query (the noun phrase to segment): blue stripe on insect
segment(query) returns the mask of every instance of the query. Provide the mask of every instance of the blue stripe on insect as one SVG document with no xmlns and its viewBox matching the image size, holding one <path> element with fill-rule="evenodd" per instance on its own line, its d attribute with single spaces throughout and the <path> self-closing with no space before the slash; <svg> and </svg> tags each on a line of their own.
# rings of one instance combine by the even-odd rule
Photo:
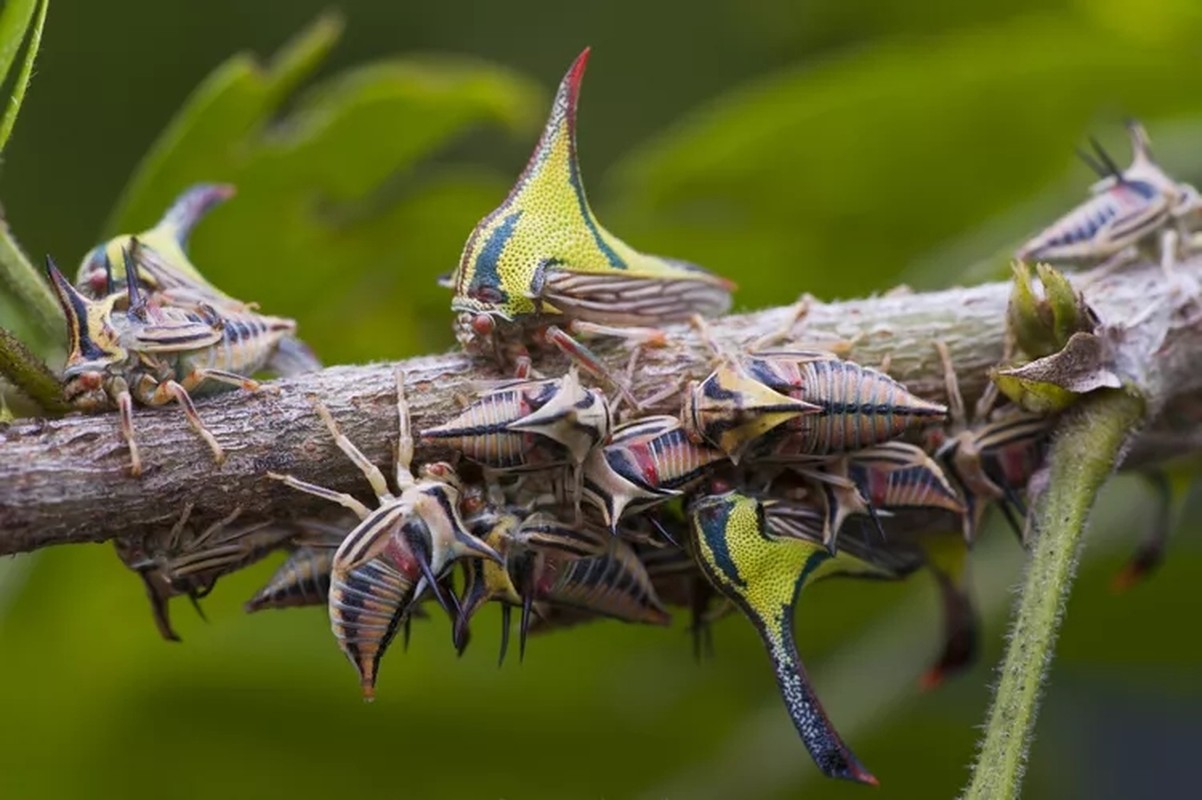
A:
<svg viewBox="0 0 1202 800">
<path fill-rule="evenodd" d="M 599 250 L 604 254 L 610 265 L 617 269 L 627 269 L 626 264 L 601 236 L 595 221 L 589 208 L 580 177 L 578 164 L 574 155 L 569 160 L 569 181 L 577 200 L 579 209 L 585 224 Z"/>
<path fill-rule="evenodd" d="M 503 302 L 508 298 L 502 287 L 502 283 L 498 268 L 498 263 L 506 244 L 512 236 L 523 211 L 518 210 L 504 218 L 501 223 L 492 233 L 478 256 L 469 294 L 482 287 L 488 287 L 502 295 L 498 302 Z"/>
</svg>

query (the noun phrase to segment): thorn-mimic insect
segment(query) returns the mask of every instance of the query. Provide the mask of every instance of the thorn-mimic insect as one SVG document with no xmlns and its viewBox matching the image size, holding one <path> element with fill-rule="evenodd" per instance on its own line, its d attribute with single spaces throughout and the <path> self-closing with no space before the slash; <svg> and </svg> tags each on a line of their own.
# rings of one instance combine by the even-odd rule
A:
<svg viewBox="0 0 1202 800">
<path fill-rule="evenodd" d="M 640 253 L 605 230 L 596 219 L 586 199 L 576 154 L 576 112 L 580 86 L 589 52 L 584 50 L 561 82 L 542 136 L 526 168 L 503 203 L 480 222 L 469 237 L 452 280 L 455 293 L 452 301 L 457 337 L 466 350 L 493 357 L 504 365 L 514 364 L 522 375 L 529 364 L 528 343 L 545 341 L 559 348 L 592 373 L 610 378 L 602 364 L 570 334 L 619 336 L 643 343 L 658 343 L 663 332 L 645 326 L 685 320 L 695 313 L 715 316 L 729 309 L 732 284 L 689 263 Z"/>
<path fill-rule="evenodd" d="M 291 528 L 267 521 L 232 527 L 242 509 L 236 509 L 226 517 L 197 532 L 187 525 L 193 506 L 188 504 L 172 527 L 135 539 L 114 539 L 117 553 L 122 562 L 142 578 L 159 633 L 167 641 L 180 641 L 170 623 L 168 603 L 172 597 L 187 595 L 200 613 L 198 601 L 210 592 L 219 578 L 258 561 L 284 545 L 295 534 Z"/>
<path fill-rule="evenodd" d="M 192 263 L 186 252 L 189 237 L 193 229 L 210 210 L 236 194 L 233 185 L 201 183 L 193 186 L 181 193 L 154 227 L 135 235 L 121 235 L 95 247 L 85 255 L 78 272 L 76 286 L 87 298 L 100 299 L 114 291 L 114 283 L 120 284 L 127 280 L 123 252 L 129 250 L 134 253 L 138 279 L 150 292 L 171 304 L 184 307 L 209 306 L 221 313 L 238 315 L 256 310 L 254 303 L 245 303 L 229 296 L 208 281 Z M 264 367 L 275 374 L 287 376 L 320 368 L 321 364 L 305 344 L 290 334 L 282 337 Z"/>
<path fill-rule="evenodd" d="M 122 430 L 131 454 L 131 473 L 140 474 L 142 465 L 134 434 L 132 406 L 134 401 L 147 406 L 158 406 L 177 401 L 193 429 L 204 439 L 218 464 L 224 460 L 223 449 L 202 423 L 191 398 L 233 386 L 256 392 L 260 384 L 246 376 L 264 367 L 281 338 L 295 331 L 294 321 L 247 312 L 223 314 L 203 304 L 187 308 L 164 305 L 143 294 L 134 269 L 126 269 L 128 308 L 120 312 L 114 307 L 123 294 L 110 294 L 100 300 L 89 300 L 69 284 L 47 256 L 47 272 L 67 321 L 68 355 L 63 374 L 64 397 L 72 406 L 87 411 L 120 409 Z M 129 263 L 135 256 L 127 250 L 124 256 Z"/>
<path fill-rule="evenodd" d="M 361 520 L 335 552 L 331 574 L 329 609 L 332 629 L 345 654 L 358 671 L 365 699 L 373 698 L 379 662 L 413 602 L 428 588 L 445 608 L 446 601 L 439 587 L 439 580 L 455 561 L 464 558 L 487 558 L 502 564 L 502 556 L 470 533 L 459 513 L 460 483 L 448 464 L 427 464 L 415 475 L 410 469 L 414 448 L 402 371 L 396 377 L 399 428 L 394 479 L 400 494 L 393 495 L 382 472 L 341 432 L 328 409 L 314 397 L 313 405 L 339 448 L 362 471 L 377 498 L 378 507 L 372 510 L 350 495 L 284 475 L 269 472 L 269 476 L 296 489 L 339 504 L 353 511 Z"/>
<path fill-rule="evenodd" d="M 692 441 L 677 417 L 659 415 L 646 417 L 617 426 L 606 445 L 591 452 L 584 466 L 584 498 L 601 513 L 604 524 L 615 533 L 623 514 L 646 509 L 680 495 L 701 480 L 710 468 L 726 460 L 725 453 L 709 445 Z"/>
<path fill-rule="evenodd" d="M 784 702 L 800 737 L 817 765 L 826 775 L 875 785 L 878 781 L 860 763 L 843 742 L 826 715 L 807 678 L 794 641 L 793 626 L 794 611 L 800 591 L 810 581 L 845 564 L 859 561 L 845 552 L 833 557 L 821 542 L 772 535 L 763 503 L 738 491 L 724 494 L 704 496 L 695 501 L 690 511 L 694 553 L 699 567 L 717 590 L 734 602 L 757 628 L 769 653 Z"/>
<path fill-rule="evenodd" d="M 741 357 L 741 365 L 749 376 L 763 385 L 781 394 L 817 407 L 815 412 L 796 416 L 773 429 L 771 436 L 763 437 L 751 448 L 756 457 L 765 460 L 788 460 L 853 451 L 879 444 L 899 436 L 911 427 L 943 420 L 947 414 L 947 407 L 916 397 L 901 384 L 882 372 L 825 353 L 778 351 L 767 351 Z"/>
<path fill-rule="evenodd" d="M 349 531 L 354 527 L 355 518 L 349 517 L 334 524 L 324 523 L 303 518 L 293 523 L 300 531 L 289 543 L 290 553 L 265 585 L 256 592 L 245 604 L 245 611 L 251 613 L 271 608 L 276 609 L 327 604 L 334 553 Z"/>
<path fill-rule="evenodd" d="M 750 443 L 779 427 L 806 415 L 823 412 L 821 407 L 777 391 L 751 376 L 737 358 L 725 361 L 702 381 L 690 384 L 685 391 L 681 418 L 691 439 L 710 444 L 720 449 L 736 464 Z"/>
<path fill-rule="evenodd" d="M 579 503 L 583 463 L 588 454 L 609 436 L 613 424 L 612 415 L 604 394 L 600 390 L 584 388 L 574 367 L 563 378 L 507 383 L 486 394 L 453 419 L 421 433 L 421 438 L 449 445 L 474 462 L 498 471 L 526 472 L 563 465 L 572 467 L 577 507 Z"/>
<path fill-rule="evenodd" d="M 1186 246 L 1202 206 L 1202 201 L 1194 187 L 1171 178 L 1152 159 L 1147 134 L 1138 122 L 1130 121 L 1127 126 L 1133 154 L 1132 164 L 1122 171 L 1095 140 L 1093 144 L 1098 162 L 1082 153 L 1083 158 L 1102 178 L 1091 187 L 1092 196 L 1020 247 L 1016 255 L 1021 261 L 1044 261 L 1056 263 L 1096 263 L 1111 259 L 1119 259 L 1133 246 L 1150 245 L 1158 252 L 1164 270 L 1169 273 Z"/>
<path fill-rule="evenodd" d="M 827 521 L 826 542 L 833 547 L 847 517 L 858 514 L 868 515 L 878 530 L 884 532 L 877 510 L 892 511 L 907 509 L 942 510 L 959 517 L 965 513 L 965 507 L 939 465 L 920 448 L 906 442 L 887 442 L 857 451 L 823 466 L 824 476 L 819 482 L 827 500 Z"/>
</svg>

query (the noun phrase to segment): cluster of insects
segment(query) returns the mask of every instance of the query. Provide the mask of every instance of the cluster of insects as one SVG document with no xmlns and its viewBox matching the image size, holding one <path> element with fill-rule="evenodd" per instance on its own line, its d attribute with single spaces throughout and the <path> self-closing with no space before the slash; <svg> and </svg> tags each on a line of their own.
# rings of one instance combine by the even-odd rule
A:
<svg viewBox="0 0 1202 800">
<path fill-rule="evenodd" d="M 365 697 L 374 696 L 383 657 L 396 636 L 436 604 L 450 616 L 453 646 L 465 650 L 476 614 L 488 603 L 500 605 L 504 661 L 516 610 L 521 656 L 530 635 L 601 619 L 669 626 L 673 608 L 686 610 L 697 655 L 709 649 L 712 622 L 736 609 L 760 632 L 788 714 L 815 763 L 827 776 L 876 783 L 840 737 L 806 675 L 793 632 L 802 588 L 834 576 L 898 580 L 923 569 L 935 576 L 943 606 L 944 642 L 923 682 L 930 687 L 974 662 L 978 630 L 968 585 L 967 556 L 987 508 L 994 505 L 1022 537 L 1027 485 L 1042 464 L 1054 419 L 1021 411 L 988 391 L 969 420 L 944 347 L 932 341 L 932 354 L 946 364 L 948 405 L 916 396 L 885 372 L 819 349 L 781 349 L 764 342 L 732 349 L 711 340 L 705 320 L 729 309 L 733 283 L 689 263 L 640 253 L 601 227 L 586 199 L 576 152 L 576 108 L 588 50 L 563 78 L 541 139 L 511 193 L 471 233 L 449 285 L 457 337 L 465 350 L 497 364 L 512 376 L 484 388 L 443 424 L 416 431 L 410 425 L 405 374 L 396 372 L 397 439 L 391 480 L 350 441 L 319 397 L 310 399 L 331 440 L 361 471 L 375 502 L 289 475 L 264 476 L 329 502 L 330 513 L 292 519 L 245 521 L 237 508 L 207 528 L 190 524 L 190 505 L 168 529 L 116 543 L 120 559 L 143 579 L 161 635 L 175 640 L 166 605 L 177 594 L 198 602 L 222 576 L 283 549 L 287 558 L 246 609 L 326 606 L 336 641 L 354 667 Z M 288 319 L 266 315 L 205 282 L 184 251 L 188 234 L 207 209 L 231 195 L 230 187 L 203 184 L 185 192 L 153 229 L 113 240 L 88 253 L 73 285 L 49 262 L 48 274 L 67 318 L 70 353 L 63 379 L 66 397 L 82 410 L 117 407 L 135 475 L 144 468 L 134 434 L 133 406 L 176 402 L 219 462 L 224 451 L 193 406 L 192 396 L 222 389 L 260 390 L 252 376 L 263 368 L 285 376 L 319 366 Z M 1121 171 L 1099 147 L 1096 167 L 1105 174 L 1090 199 L 1019 250 L 1021 258 L 1101 263 L 1154 243 L 1167 270 L 1190 243 L 1199 206 L 1196 191 L 1167 177 L 1151 159 L 1142 129 L 1132 125 L 1135 163 Z M 708 373 L 680 388 L 680 413 L 647 415 L 625 376 L 611 372 L 581 339 L 617 336 L 638 348 L 662 345 L 665 322 L 690 322 L 712 353 Z M 535 356 L 548 348 L 567 355 L 571 366 L 554 376 L 535 371 Z M 419 443 L 454 454 L 451 460 L 414 463 Z"/>
</svg>

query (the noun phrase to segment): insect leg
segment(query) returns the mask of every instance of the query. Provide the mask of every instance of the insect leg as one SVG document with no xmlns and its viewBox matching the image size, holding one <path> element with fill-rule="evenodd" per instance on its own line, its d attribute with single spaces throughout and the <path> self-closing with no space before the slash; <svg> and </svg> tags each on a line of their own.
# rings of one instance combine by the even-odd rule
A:
<svg viewBox="0 0 1202 800">
<path fill-rule="evenodd" d="M 793 329 L 807 317 L 811 307 L 813 298 L 808 294 L 804 294 L 791 309 L 787 317 L 787 322 L 778 329 L 767 334 L 754 341 L 750 348 L 751 352 L 767 349 L 791 339 Z"/>
<path fill-rule="evenodd" d="M 340 492 L 315 484 L 300 480 L 290 475 L 268 472 L 267 477 L 284 483 L 293 489 L 334 502 L 354 512 L 361 520 L 366 519 L 371 512 L 364 504 L 349 494 Z"/>
<path fill-rule="evenodd" d="M 642 327 L 611 326 L 580 320 L 573 320 L 568 323 L 569 331 L 584 338 L 595 337 L 609 337 L 626 339 L 644 346 L 661 347 L 666 345 L 666 334 L 658 328 Z"/>
<path fill-rule="evenodd" d="M 224 370 L 205 368 L 198 368 L 189 375 L 189 382 L 195 385 L 207 380 L 223 383 L 244 389 L 251 392 L 258 392 L 264 388 L 260 382 L 242 375 Z M 271 387 L 278 394 L 278 388 Z"/>
<path fill-rule="evenodd" d="M 1156 496 L 1156 508 L 1152 526 L 1148 530 L 1137 549 L 1123 569 L 1112 580 L 1111 587 L 1113 591 L 1120 592 L 1129 589 L 1159 567 L 1163 560 L 1172 526 L 1172 515 L 1173 498 L 1172 487 L 1166 474 L 1162 471 L 1156 470 L 1145 475 Z"/>
<path fill-rule="evenodd" d="M 132 397 L 127 387 L 118 392 L 116 397 L 121 419 L 121 429 L 129 450 L 131 458 L 130 473 L 135 477 L 140 475 L 142 471 L 142 466 L 134 432 L 132 404 Z"/>
<path fill-rule="evenodd" d="M 168 535 L 168 551 L 175 554 L 180 548 L 182 535 L 186 524 L 194 507 L 193 503 L 189 501 L 185 505 L 184 509 L 179 518 L 173 526 Z"/>
<path fill-rule="evenodd" d="M 315 397 L 311 395 L 309 400 L 329 431 L 339 449 L 358 467 L 368 481 L 376 495 L 382 504 L 394 499 L 388 488 L 387 483 L 381 471 L 343 434 L 326 406 Z"/>
<path fill-rule="evenodd" d="M 624 384 L 605 367 L 594 353 L 559 327 L 553 325 L 548 327 L 544 334 L 547 341 L 556 347 L 573 361 L 592 374 L 612 384 L 634 408 L 638 408 L 639 404 Z"/>
<path fill-rule="evenodd" d="M 404 387 L 406 377 L 404 371 L 398 368 L 394 376 L 397 394 L 398 436 L 395 446 L 395 478 L 397 486 L 403 490 L 413 485 L 415 481 L 411 471 L 411 464 L 414 453 L 415 444 L 411 429 L 410 412 Z"/>
<path fill-rule="evenodd" d="M 162 405 L 170 398 L 174 398 L 181 408 L 190 425 L 209 447 L 217 464 L 223 463 L 225 459 L 224 452 L 214 436 L 204 425 L 197 412 L 189 394 L 183 385 L 173 380 L 168 380 L 158 386 L 150 399 L 150 405 Z"/>
<path fill-rule="evenodd" d="M 948 397 L 949 417 L 951 421 L 953 430 L 963 430 L 967 424 L 966 410 L 953 363 L 946 342 L 940 341 L 933 342 L 943 367 L 946 392 Z"/>
</svg>

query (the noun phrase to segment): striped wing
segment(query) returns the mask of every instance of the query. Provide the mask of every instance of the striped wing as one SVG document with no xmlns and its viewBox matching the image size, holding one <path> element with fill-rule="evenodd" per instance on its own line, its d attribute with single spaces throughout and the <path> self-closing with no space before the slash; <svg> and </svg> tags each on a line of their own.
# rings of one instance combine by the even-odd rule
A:
<svg viewBox="0 0 1202 800">
<path fill-rule="evenodd" d="M 729 310 L 731 298 L 728 288 L 706 273 L 699 273 L 697 279 L 687 278 L 668 280 L 661 278 L 631 276 L 619 270 L 603 273 L 580 273 L 551 267 L 547 269 L 539 299 L 570 318 L 603 324 L 645 325 L 684 321 L 696 313 L 706 316 L 717 316 Z"/>
<path fill-rule="evenodd" d="M 126 334 L 127 346 L 133 351 L 147 353 L 176 353 L 201 349 L 217 344 L 223 339 L 223 330 L 205 322 L 180 320 L 163 323 L 138 324 Z"/>
</svg>

